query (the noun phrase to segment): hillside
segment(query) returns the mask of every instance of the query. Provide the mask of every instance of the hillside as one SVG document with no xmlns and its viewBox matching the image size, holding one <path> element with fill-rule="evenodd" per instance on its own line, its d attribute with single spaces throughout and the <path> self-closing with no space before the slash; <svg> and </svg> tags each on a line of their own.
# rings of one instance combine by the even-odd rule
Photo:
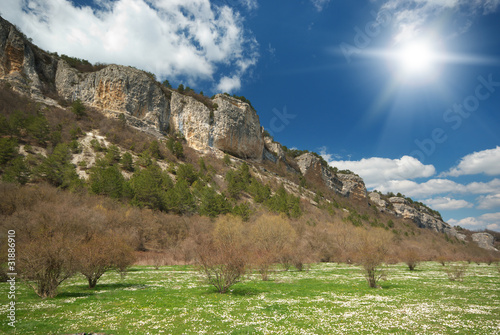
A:
<svg viewBox="0 0 500 335">
<path fill-rule="evenodd" d="M 48 53 L 35 46 L 11 24 L 0 18 L 0 127 L 1 213 L 5 227 L 16 227 L 22 215 L 42 213 L 50 218 L 64 217 L 62 204 L 85 217 L 100 217 L 95 229 L 110 230 L 126 237 L 136 252 L 161 254 L 172 262 L 190 262 L 194 260 L 193 250 L 199 238 L 212 228 L 214 217 L 232 213 L 251 225 L 257 218 L 282 214 L 293 228 L 297 239 L 293 241 L 294 249 L 303 261 L 350 261 L 356 241 L 365 232 L 383 231 L 391 236 L 391 256 L 393 261 L 401 260 L 406 250 L 413 248 L 425 259 L 447 258 L 488 259 L 495 257 L 493 235 L 458 230 L 445 223 L 436 211 L 403 196 L 391 196 L 367 191 L 362 178 L 349 171 L 341 171 L 329 166 L 318 154 L 297 150 L 289 150 L 270 137 L 260 123 L 257 113 L 245 98 L 219 94 L 209 98 L 188 88 L 176 90 L 155 80 L 154 75 L 134 68 L 117 65 L 93 65 L 84 60 Z"/>
</svg>

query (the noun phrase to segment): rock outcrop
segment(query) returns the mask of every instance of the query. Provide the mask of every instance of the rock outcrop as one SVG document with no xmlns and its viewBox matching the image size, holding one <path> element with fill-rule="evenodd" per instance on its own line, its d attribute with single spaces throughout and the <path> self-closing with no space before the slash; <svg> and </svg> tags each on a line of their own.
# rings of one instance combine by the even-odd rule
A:
<svg viewBox="0 0 500 335">
<path fill-rule="evenodd" d="M 170 102 L 162 88 L 144 72 L 130 67 L 114 65 L 110 65 L 97 72 L 81 73 L 71 67 L 63 60 L 59 60 L 55 80 L 56 90 L 61 97 L 69 101 L 79 99 L 85 104 L 99 109 L 105 113 L 125 113 L 143 122 L 148 126 L 162 132 L 167 132 L 170 112 Z"/>
<path fill-rule="evenodd" d="M 416 208 L 409 203 L 406 199 L 399 197 L 390 197 L 389 200 L 393 207 L 396 215 L 405 219 L 409 219 L 416 223 L 419 227 L 433 230 L 437 232 L 445 233 L 463 240 L 465 239 L 465 235 L 460 234 L 456 232 L 456 230 L 447 223 L 441 220 L 441 218 L 433 215 L 425 208 Z"/>
<path fill-rule="evenodd" d="M 260 122 L 256 112 L 248 104 L 223 94 L 216 95 L 213 100 L 217 107 L 213 110 L 191 97 L 172 92 L 170 104 L 170 131 L 184 135 L 190 146 L 198 150 L 203 150 L 209 147 L 213 147 L 241 158 L 247 158 L 258 160 L 263 158 L 264 142 L 260 127 Z"/>
<path fill-rule="evenodd" d="M 28 95 L 37 100 L 47 100 L 43 93 L 49 91 L 54 80 L 57 67 L 57 61 L 51 56 L 34 45 L 9 22 L 0 17 L 0 79 L 9 82 L 16 91 Z"/>
<path fill-rule="evenodd" d="M 494 246 L 494 238 L 491 234 L 484 232 L 480 233 L 475 233 L 471 235 L 472 240 L 478 244 L 478 246 L 482 248 L 487 250 L 498 251 Z"/>
<path fill-rule="evenodd" d="M 264 150 L 263 154 L 265 159 L 269 160 L 275 163 L 279 160 L 284 161 L 286 161 L 286 155 L 280 143 L 274 141 L 271 137 L 265 136 L 264 139 Z"/>
<path fill-rule="evenodd" d="M 73 68 L 57 56 L 46 53 L 35 46 L 9 22 L 0 17 L 0 80 L 9 82 L 14 89 L 35 99 L 56 104 L 54 100 L 45 98 L 44 92 L 49 91 L 68 101 L 79 99 L 85 104 L 98 109 L 108 116 L 122 114 L 129 123 L 146 131 L 158 134 L 173 133 L 180 133 L 186 138 L 188 145 L 198 150 L 204 150 L 212 147 L 245 159 L 261 160 L 263 156 L 264 142 L 258 115 L 249 104 L 222 94 L 217 95 L 212 102 L 218 107 L 212 110 L 192 97 L 180 94 L 164 87 L 145 72 L 131 67 L 116 65 L 110 65 L 97 71 L 83 73 Z"/>
<path fill-rule="evenodd" d="M 361 177 L 353 174 L 347 174 L 335 173 L 327 166 L 323 166 L 321 159 L 311 153 L 306 153 L 297 157 L 296 161 L 303 175 L 310 174 L 318 174 L 321 178 L 327 187 L 346 197 L 362 201 L 366 201 L 367 195 L 366 187 Z"/>
</svg>

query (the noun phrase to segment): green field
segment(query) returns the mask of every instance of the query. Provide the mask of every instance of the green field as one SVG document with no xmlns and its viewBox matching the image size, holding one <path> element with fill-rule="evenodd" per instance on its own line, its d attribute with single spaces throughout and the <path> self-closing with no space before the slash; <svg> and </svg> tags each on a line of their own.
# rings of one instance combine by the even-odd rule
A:
<svg viewBox="0 0 500 335">
<path fill-rule="evenodd" d="M 2 318 L 0 332 L 8 334 L 65 334 L 81 332 L 102 332 L 108 334 L 366 334 L 388 333 L 409 334 L 500 334 L 500 273 L 494 265 L 470 264 L 464 282 L 450 282 L 441 264 L 429 262 L 420 265 L 413 273 L 403 264 L 387 266 L 387 281 L 382 282 L 382 289 L 370 289 L 358 267 L 341 264 L 314 264 L 309 271 L 278 271 L 272 274 L 272 281 L 263 282 L 258 275 L 250 275 L 233 287 L 230 293 L 222 295 L 207 285 L 192 266 L 165 266 L 158 270 L 145 266 L 134 266 L 124 279 L 116 272 L 105 273 L 95 290 L 88 290 L 83 277 L 76 276 L 63 283 L 56 298 L 41 300 L 27 284 L 17 283 L 17 324 L 15 330 L 8 326 L 6 320 L 8 283 L 0 283 L 1 311 Z"/>
</svg>

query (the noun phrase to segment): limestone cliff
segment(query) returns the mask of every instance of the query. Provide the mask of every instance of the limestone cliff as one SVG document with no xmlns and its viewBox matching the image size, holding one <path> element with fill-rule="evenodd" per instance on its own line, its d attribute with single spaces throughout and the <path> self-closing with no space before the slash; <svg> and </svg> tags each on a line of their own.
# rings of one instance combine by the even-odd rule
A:
<svg viewBox="0 0 500 335">
<path fill-rule="evenodd" d="M 81 73 L 71 67 L 63 60 L 59 60 L 55 80 L 55 86 L 59 95 L 70 102 L 79 99 L 87 105 L 97 108 L 106 113 L 112 112 L 125 113 L 142 121 L 147 125 L 161 132 L 167 132 L 170 112 L 170 102 L 162 88 L 144 72 L 130 67 L 114 65 L 110 65 L 97 72 Z"/>
<path fill-rule="evenodd" d="M 51 56 L 34 45 L 9 22 L 0 17 L 0 79 L 8 82 L 12 85 L 13 89 L 21 93 L 29 95 L 37 100 L 47 100 L 43 93 L 50 91 L 54 80 L 57 66 L 57 61 Z"/>
<path fill-rule="evenodd" d="M 98 71 L 81 73 L 56 55 L 49 54 L 36 47 L 10 23 L 0 18 L 0 80 L 7 81 L 16 90 L 39 100 L 50 101 L 43 93 L 48 91 L 68 101 L 79 99 L 85 104 L 101 111 L 108 116 L 123 114 L 128 122 L 146 131 L 156 131 L 158 135 L 169 132 L 182 134 L 186 139 L 189 146 L 199 150 L 204 150 L 212 147 L 242 158 L 261 160 L 263 156 L 264 143 L 258 115 L 250 105 L 239 100 L 222 94 L 216 95 L 213 101 L 218 107 L 212 110 L 192 97 L 180 94 L 164 87 L 145 72 L 131 67 L 116 65 L 110 65 Z"/>
<path fill-rule="evenodd" d="M 333 173 L 330 167 L 322 165 L 320 158 L 311 153 L 306 153 L 297 157 L 296 161 L 303 175 L 310 174 L 315 174 L 319 175 L 327 187 L 344 196 L 365 202 L 367 198 L 367 191 L 364 182 L 361 177 L 351 174 Z"/>
</svg>

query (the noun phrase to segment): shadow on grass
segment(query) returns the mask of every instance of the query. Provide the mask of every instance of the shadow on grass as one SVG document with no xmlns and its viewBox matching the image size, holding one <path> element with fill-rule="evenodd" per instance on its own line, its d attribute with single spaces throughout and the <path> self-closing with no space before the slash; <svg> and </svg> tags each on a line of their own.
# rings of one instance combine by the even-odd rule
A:
<svg viewBox="0 0 500 335">
<path fill-rule="evenodd" d="M 245 296 L 245 297 L 258 295 L 262 293 L 267 292 L 265 291 L 250 287 L 236 287 L 230 288 L 227 292 L 222 294 L 217 291 L 214 287 L 209 287 L 208 291 L 200 292 L 201 295 L 218 295 L 237 296 L 241 296 L 239 297 Z"/>
<path fill-rule="evenodd" d="M 90 290 L 85 291 L 87 292 L 61 292 L 54 298 L 58 300 L 61 299 L 74 298 L 87 297 L 91 296 L 95 294 L 95 292 Z"/>
<path fill-rule="evenodd" d="M 86 290 L 91 291 L 111 290 L 126 289 L 124 288 L 136 287 L 141 288 L 146 286 L 144 285 L 137 284 L 131 283 L 118 283 L 100 284 L 98 283 L 94 289 L 91 289 L 86 286 Z"/>
</svg>

